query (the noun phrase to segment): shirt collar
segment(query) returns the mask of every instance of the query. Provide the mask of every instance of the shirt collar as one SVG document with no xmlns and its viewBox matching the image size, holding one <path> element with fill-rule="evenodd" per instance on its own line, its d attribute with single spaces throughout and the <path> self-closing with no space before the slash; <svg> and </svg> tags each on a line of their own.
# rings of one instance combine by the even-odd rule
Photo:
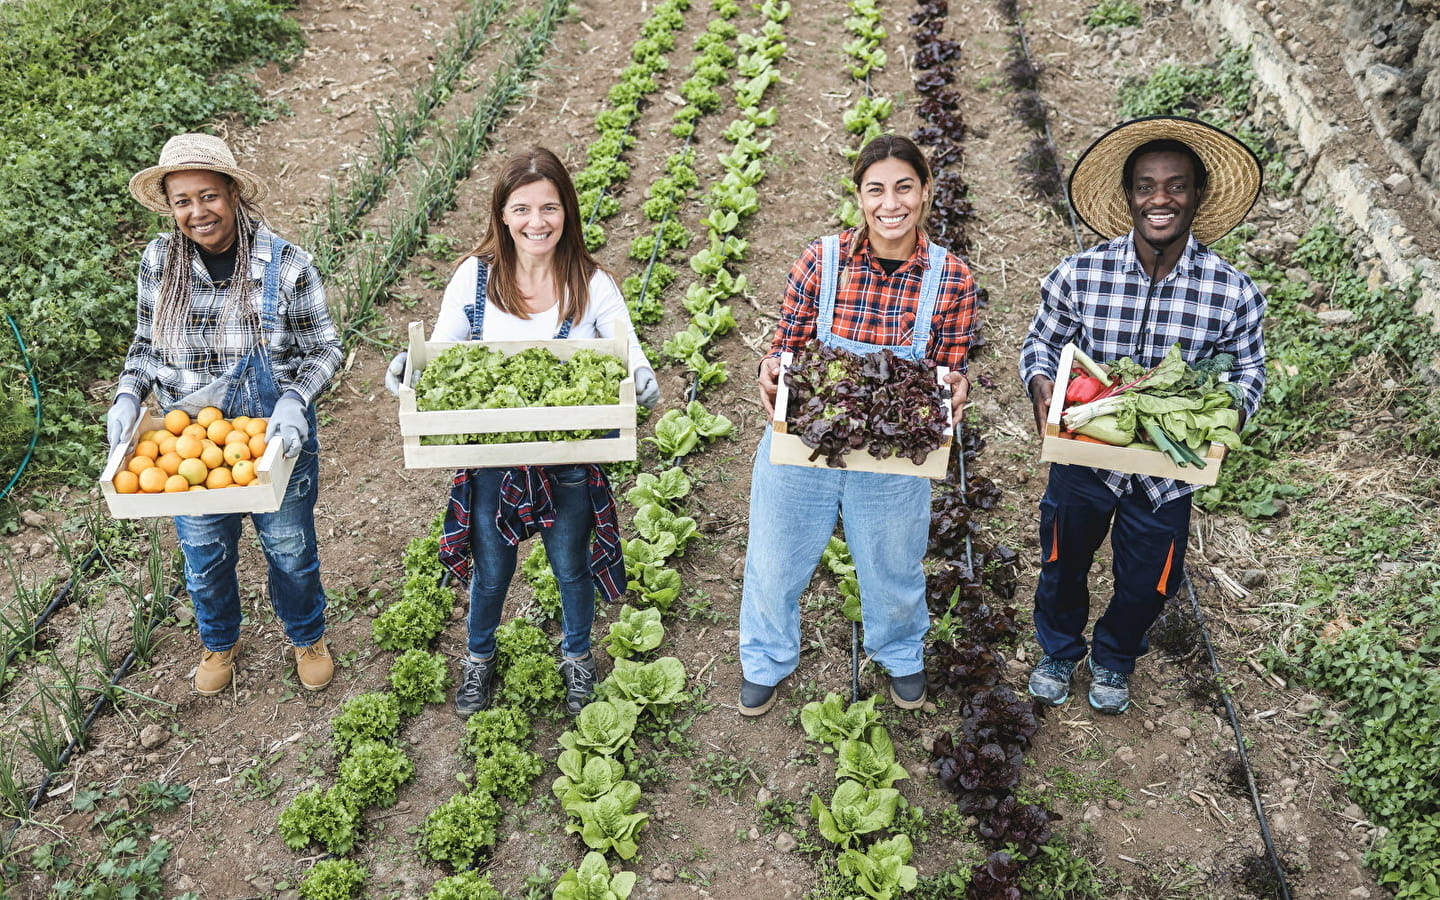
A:
<svg viewBox="0 0 1440 900">
<path fill-rule="evenodd" d="M 1135 243 L 1135 233 L 1133 229 L 1130 233 L 1120 239 L 1120 254 L 1126 268 L 1148 276 L 1148 269 L 1141 264 Z M 1192 233 L 1187 233 L 1185 247 L 1171 272 L 1189 275 L 1195 264 L 1200 246 Z"/>
<path fill-rule="evenodd" d="M 842 233 L 842 254 L 854 262 L 862 262 L 877 273 L 883 271 L 873 253 L 869 240 L 856 243 L 855 238 L 859 229 L 851 228 Z M 911 270 L 913 266 L 922 272 L 929 266 L 929 242 L 926 236 L 922 233 L 917 236 L 916 245 L 911 254 L 897 270 L 895 274 Z"/>
</svg>

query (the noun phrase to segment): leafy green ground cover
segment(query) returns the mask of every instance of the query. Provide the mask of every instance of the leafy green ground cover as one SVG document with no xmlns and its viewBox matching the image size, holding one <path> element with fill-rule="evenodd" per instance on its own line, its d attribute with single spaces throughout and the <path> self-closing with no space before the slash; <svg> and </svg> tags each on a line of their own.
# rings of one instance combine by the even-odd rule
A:
<svg viewBox="0 0 1440 900">
<path fill-rule="evenodd" d="M 29 478 L 93 472 L 100 444 L 95 407 L 87 394 L 92 378 L 113 376 L 133 330 L 135 248 L 158 221 L 132 201 L 125 186 L 132 173 L 152 163 L 170 134 L 199 129 L 227 113 L 260 119 L 271 113 L 241 69 L 294 54 L 301 44 L 298 26 L 283 14 L 288 4 L 271 0 L 31 0 L 0 5 L 0 169 L 0 194 L 7 208 L 0 218 L 0 307 L 17 321 L 42 390 L 43 431 Z M 29 441 L 34 415 L 18 345 L 9 337 L 0 346 L 0 364 L 11 376 L 0 409 L 0 473 L 13 474 Z"/>
</svg>

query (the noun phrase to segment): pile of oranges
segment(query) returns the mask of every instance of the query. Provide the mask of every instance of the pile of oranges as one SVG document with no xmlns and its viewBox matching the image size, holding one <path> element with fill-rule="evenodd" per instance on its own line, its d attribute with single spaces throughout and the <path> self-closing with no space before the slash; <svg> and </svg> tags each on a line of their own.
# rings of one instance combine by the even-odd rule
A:
<svg viewBox="0 0 1440 900">
<path fill-rule="evenodd" d="M 217 407 L 205 407 L 193 420 L 185 410 L 171 410 L 164 417 L 164 427 L 141 434 L 135 450 L 113 479 L 117 493 L 153 493 L 195 491 L 248 485 L 256 479 L 256 464 L 265 451 L 267 419 L 241 416 L 228 420 Z"/>
</svg>

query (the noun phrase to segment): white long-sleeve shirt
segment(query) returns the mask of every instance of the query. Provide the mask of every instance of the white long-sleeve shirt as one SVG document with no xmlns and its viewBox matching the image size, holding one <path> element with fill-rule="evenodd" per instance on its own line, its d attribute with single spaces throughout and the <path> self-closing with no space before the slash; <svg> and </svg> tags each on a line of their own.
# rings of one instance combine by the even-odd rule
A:
<svg viewBox="0 0 1440 900">
<path fill-rule="evenodd" d="M 609 274 L 597 268 L 589 283 L 590 296 L 585 315 L 580 321 L 572 322 L 569 338 L 579 339 L 610 338 L 622 333 L 629 335 L 631 371 L 650 366 L 636 335 L 621 290 Z M 461 263 L 447 285 L 430 341 L 465 341 L 471 339 L 468 308 L 474 304 L 479 259 L 471 255 Z M 553 338 L 560 326 L 558 315 L 559 303 L 524 320 L 498 309 L 487 297 L 482 338 L 486 340 L 547 340 Z"/>
</svg>

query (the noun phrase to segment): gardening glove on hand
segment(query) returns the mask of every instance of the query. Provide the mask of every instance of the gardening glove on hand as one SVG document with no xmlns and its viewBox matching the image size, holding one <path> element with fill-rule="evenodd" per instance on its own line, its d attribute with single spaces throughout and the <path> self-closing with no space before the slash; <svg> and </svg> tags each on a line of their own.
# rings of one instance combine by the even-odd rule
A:
<svg viewBox="0 0 1440 900">
<path fill-rule="evenodd" d="M 647 409 L 653 408 L 660 399 L 660 390 L 652 368 L 642 366 L 635 370 L 634 375 L 637 403 Z"/>
<path fill-rule="evenodd" d="M 385 386 L 390 393 L 398 397 L 399 390 L 408 359 L 408 351 L 400 351 L 391 361 L 385 374 Z"/>
<path fill-rule="evenodd" d="M 113 450 L 117 446 L 125 442 L 133 432 L 139 413 L 139 402 L 132 394 L 120 393 L 106 415 L 106 430 L 109 447 Z"/>
<path fill-rule="evenodd" d="M 265 437 L 267 443 L 277 437 L 283 442 L 283 450 L 285 458 L 295 458 L 299 454 L 302 444 L 310 432 L 306 414 L 306 404 L 295 395 L 287 394 L 278 401 L 269 419 Z"/>
</svg>

